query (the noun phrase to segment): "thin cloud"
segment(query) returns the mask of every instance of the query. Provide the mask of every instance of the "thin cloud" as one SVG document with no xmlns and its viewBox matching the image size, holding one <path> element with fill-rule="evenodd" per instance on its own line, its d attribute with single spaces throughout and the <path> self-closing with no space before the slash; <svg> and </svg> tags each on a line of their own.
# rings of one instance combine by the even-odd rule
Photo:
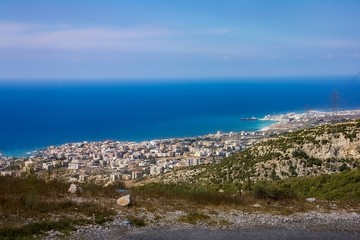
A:
<svg viewBox="0 0 360 240">
<path fill-rule="evenodd" d="M 35 25 L 17 24 L 7 24 L 1 23 L 0 28 L 1 35 L 0 42 L 0 48 L 14 48 L 37 49 L 61 49 L 80 50 L 87 49 L 102 50 L 106 49 L 110 50 L 145 49 L 158 48 L 160 43 L 165 39 L 173 34 L 171 31 L 153 27 L 146 26 L 142 27 L 123 29 L 101 27 L 97 28 L 81 28 L 83 29 L 72 28 L 49 30 L 46 26 L 40 27 Z"/>
<path fill-rule="evenodd" d="M 32 24 L 18 23 L 4 23 L 0 22 L 0 31 L 1 35 L 16 34 L 30 30 L 33 30 L 39 28 L 39 25 Z"/>
<path fill-rule="evenodd" d="M 244 44 L 239 43 L 227 45 L 221 45 L 209 42 L 208 39 L 215 35 L 225 35 L 233 31 L 231 28 L 220 28 L 191 30 L 187 31 L 170 29 L 153 26 L 143 26 L 128 28 L 98 27 L 82 28 L 78 28 L 66 25 L 56 25 L 52 26 L 15 23 L 0 23 L 1 38 L 0 39 L 0 49 L 52 50 L 59 50 L 80 51 L 84 50 L 97 51 L 145 52 L 152 52 L 171 53 L 196 55 L 241 56 L 258 55 L 261 51 L 254 47 Z"/>
<path fill-rule="evenodd" d="M 360 45 L 357 43 L 345 40 L 332 40 L 324 42 L 324 46 L 330 48 L 335 48 L 333 49 L 340 48 L 352 48 Z"/>
<path fill-rule="evenodd" d="M 290 39 L 274 39 L 271 41 L 264 41 L 262 35 L 257 35 L 253 31 L 251 35 L 247 35 L 235 29 L 225 27 L 221 28 L 216 28 L 183 30 L 147 25 L 123 28 L 107 27 L 77 27 L 66 25 L 46 25 L 19 23 L 12 23 L 0 22 L 0 50 L 6 50 L 17 49 L 18 51 L 25 50 L 33 50 L 37 51 L 41 50 L 68 51 L 75 52 L 79 51 L 96 52 L 96 51 L 120 53 L 137 53 L 178 54 L 185 56 L 208 56 L 211 58 L 222 58 L 227 55 L 227 59 L 252 58 L 271 58 L 275 55 L 290 58 L 295 58 L 299 55 L 306 57 L 314 55 L 324 55 L 323 50 L 329 51 L 354 48 L 360 44 L 347 40 L 331 40 L 317 39 L 314 41 L 308 39 L 301 42 Z M 213 36 L 217 41 L 211 41 Z M 314 48 L 319 49 L 314 52 Z"/>
</svg>

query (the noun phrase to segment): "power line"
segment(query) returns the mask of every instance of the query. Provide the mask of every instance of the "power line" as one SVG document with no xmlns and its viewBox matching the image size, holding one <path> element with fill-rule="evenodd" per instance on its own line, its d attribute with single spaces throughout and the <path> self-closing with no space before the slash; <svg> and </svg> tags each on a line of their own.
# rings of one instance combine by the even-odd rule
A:
<svg viewBox="0 0 360 240">
<path fill-rule="evenodd" d="M 360 86 L 358 86 L 354 85 L 356 80 L 360 77 L 360 71 L 349 81 L 348 82 L 345 87 L 348 88 L 352 88 L 348 95 L 349 96 L 345 99 L 351 102 L 351 100 L 355 98 L 358 94 L 359 95 Z"/>
<path fill-rule="evenodd" d="M 340 95 L 337 90 L 334 90 L 331 95 L 330 100 L 331 107 L 332 113 L 334 119 L 335 121 L 339 110 L 339 102 L 341 97 L 340 96 Z"/>
<path fill-rule="evenodd" d="M 360 71 L 348 82 L 347 87 L 351 84 L 353 83 L 351 82 L 354 82 L 360 75 Z"/>
</svg>

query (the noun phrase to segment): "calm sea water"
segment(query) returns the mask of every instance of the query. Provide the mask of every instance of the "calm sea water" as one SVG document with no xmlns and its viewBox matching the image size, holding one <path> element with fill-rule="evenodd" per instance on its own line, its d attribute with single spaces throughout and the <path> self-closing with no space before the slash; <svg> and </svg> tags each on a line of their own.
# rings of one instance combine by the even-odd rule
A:
<svg viewBox="0 0 360 240">
<path fill-rule="evenodd" d="M 335 89 L 342 95 L 339 104 L 341 109 L 360 108 L 360 82 L 349 77 L 339 77 L 337 78 L 254 79 L 248 80 L 242 79 L 202 81 L 180 80 L 170 82 L 108 82 L 42 83 L 29 82 L 17 83 L 6 82 L 0 83 L 0 152 L 6 155 L 22 155 L 29 151 L 43 148 L 49 145 L 56 145 L 68 142 L 87 141 L 97 141 L 109 139 L 117 140 L 136 141 L 175 137 L 195 136 L 222 131 L 258 130 L 269 123 L 259 121 L 251 122 L 240 121 L 240 117 L 262 117 L 267 114 L 282 113 L 293 111 L 302 111 L 309 109 L 330 110 L 330 95 Z"/>
</svg>

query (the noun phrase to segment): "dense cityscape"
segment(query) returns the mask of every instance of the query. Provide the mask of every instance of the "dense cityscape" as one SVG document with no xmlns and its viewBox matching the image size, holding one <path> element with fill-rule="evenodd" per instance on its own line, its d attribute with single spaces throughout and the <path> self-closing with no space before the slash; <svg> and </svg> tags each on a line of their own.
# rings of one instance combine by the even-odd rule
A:
<svg viewBox="0 0 360 240">
<path fill-rule="evenodd" d="M 50 177 L 64 178 L 65 180 L 73 182 L 82 182 L 90 180 L 101 183 L 115 182 L 121 180 L 134 180 L 186 167 L 217 162 L 226 157 L 251 145 L 266 134 L 262 132 L 223 133 L 218 132 L 219 133 L 193 138 L 182 138 L 159 140 L 146 141 L 138 143 L 134 142 L 124 142 L 114 141 L 70 143 L 59 146 L 51 146 L 44 150 L 34 152 L 33 155 L 27 158 L 2 158 L 0 163 L 2 168 L 1 175 L 19 175 L 26 174 L 33 172 L 40 175 L 45 173 L 51 175 Z"/>
</svg>

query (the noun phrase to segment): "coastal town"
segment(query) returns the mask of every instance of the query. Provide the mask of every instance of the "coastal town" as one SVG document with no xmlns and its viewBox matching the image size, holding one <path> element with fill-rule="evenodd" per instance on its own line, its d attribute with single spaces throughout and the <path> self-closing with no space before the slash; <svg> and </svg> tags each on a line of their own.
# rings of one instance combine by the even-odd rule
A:
<svg viewBox="0 0 360 240">
<path fill-rule="evenodd" d="M 0 175 L 23 176 L 33 173 L 41 177 L 52 179 L 56 178 L 71 182 L 82 182 L 91 181 L 105 185 L 120 181 L 134 181 L 164 173 L 202 164 L 210 164 L 217 163 L 233 154 L 249 147 L 263 139 L 294 130 L 328 123 L 338 121 L 360 118 L 360 110 L 348 110 L 336 113 L 313 111 L 302 113 L 293 113 L 274 115 L 268 115 L 261 119 L 251 118 L 252 121 L 272 121 L 270 126 L 264 128 L 259 131 L 221 133 L 223 132 L 196 137 L 166 139 L 138 142 L 125 142 L 108 140 L 100 142 L 88 142 L 70 143 L 57 146 L 50 146 L 45 149 L 32 152 L 29 156 L 21 158 L 7 157 L 0 155 Z"/>
<path fill-rule="evenodd" d="M 264 137 L 265 132 L 254 132 L 224 133 L 218 132 L 215 134 L 210 134 L 205 136 L 190 138 L 179 138 L 147 141 L 139 142 L 123 142 L 110 140 L 99 142 L 87 142 L 71 143 L 58 146 L 51 146 L 46 149 L 34 152 L 28 158 L 2 158 L 0 163 L 1 169 L 0 175 L 25 175 L 32 172 L 38 175 L 43 175 L 52 178 L 61 178 L 67 181 L 74 182 L 79 182 L 92 181 L 104 184 L 119 181 L 135 180 L 187 167 L 218 162 L 222 159 L 253 144 Z"/>
</svg>

